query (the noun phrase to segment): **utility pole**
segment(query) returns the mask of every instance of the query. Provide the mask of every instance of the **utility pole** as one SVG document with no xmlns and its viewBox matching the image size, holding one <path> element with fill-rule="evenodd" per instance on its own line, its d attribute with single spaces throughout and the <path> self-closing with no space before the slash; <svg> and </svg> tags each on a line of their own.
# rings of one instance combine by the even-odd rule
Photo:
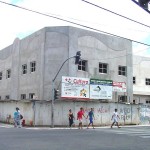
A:
<svg viewBox="0 0 150 150">
<path fill-rule="evenodd" d="M 57 77 L 62 68 L 67 61 L 72 58 L 75 58 L 75 64 L 79 64 L 81 53 L 80 51 L 77 51 L 76 56 L 69 57 L 69 58 L 65 60 L 56 74 L 53 80 L 52 81 L 52 94 L 51 109 L 51 127 L 54 128 L 54 107 L 55 95 L 55 91 L 54 84 L 55 80 Z"/>
</svg>

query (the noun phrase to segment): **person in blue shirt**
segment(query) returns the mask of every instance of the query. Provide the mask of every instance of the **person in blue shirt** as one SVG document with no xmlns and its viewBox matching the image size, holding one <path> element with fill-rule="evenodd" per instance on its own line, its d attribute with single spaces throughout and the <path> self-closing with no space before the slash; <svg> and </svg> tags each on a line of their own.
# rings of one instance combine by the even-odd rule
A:
<svg viewBox="0 0 150 150">
<path fill-rule="evenodd" d="M 90 111 L 88 114 L 87 118 L 89 118 L 89 122 L 90 121 L 87 127 L 87 130 L 92 123 L 93 130 L 94 128 L 93 120 L 94 118 L 94 111 L 93 113 L 94 109 L 92 107 Z"/>
<path fill-rule="evenodd" d="M 19 127 L 20 128 L 21 127 L 20 120 L 20 112 L 18 107 L 16 107 L 16 111 L 14 113 L 14 127 Z"/>
</svg>

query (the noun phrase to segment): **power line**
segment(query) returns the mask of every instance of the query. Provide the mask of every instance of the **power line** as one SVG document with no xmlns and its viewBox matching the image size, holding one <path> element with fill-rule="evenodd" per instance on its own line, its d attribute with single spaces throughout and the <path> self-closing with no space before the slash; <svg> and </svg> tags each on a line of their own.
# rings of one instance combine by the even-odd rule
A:
<svg viewBox="0 0 150 150">
<path fill-rule="evenodd" d="M 64 18 L 66 18 L 70 20 L 77 21 L 84 23 L 91 23 L 95 25 L 103 26 L 107 27 L 106 26 L 113 28 L 118 28 L 119 26 L 114 25 L 116 26 L 112 25 L 114 26 L 106 24 L 102 24 L 95 22 L 88 21 L 86 20 L 82 20 L 74 18 L 61 15 L 55 14 L 53 14 L 48 12 L 45 14 L 48 14 L 59 17 Z M 149 31 L 140 30 L 138 29 L 128 28 L 126 27 L 127 30 L 135 31 L 140 32 L 150 33 Z M 124 28 L 123 30 L 125 30 Z"/>
<path fill-rule="evenodd" d="M 133 22 L 137 23 L 146 27 L 150 28 L 150 26 L 137 21 L 127 17 L 119 14 L 115 12 L 109 10 L 98 5 L 97 5 L 85 0 L 80 0 L 82 1 L 89 4 L 102 9 L 109 12 L 124 18 Z"/>
<path fill-rule="evenodd" d="M 81 24 L 71 21 L 64 19 L 63 19 L 59 17 L 54 16 L 45 14 L 37 11 L 33 10 L 23 7 L 9 3 L 1 1 L 0 2 L 1 3 L 12 6 L 18 8 L 28 11 L 33 12 L 37 14 L 38 14 L 49 17 L 59 20 L 70 23 L 76 25 L 89 29 L 95 31 L 103 33 L 114 36 L 115 37 L 121 38 L 135 42 L 141 44 L 148 46 L 150 46 L 150 45 L 145 43 L 141 42 L 126 38 L 120 36 L 110 33 L 96 29 L 85 25 Z"/>
</svg>

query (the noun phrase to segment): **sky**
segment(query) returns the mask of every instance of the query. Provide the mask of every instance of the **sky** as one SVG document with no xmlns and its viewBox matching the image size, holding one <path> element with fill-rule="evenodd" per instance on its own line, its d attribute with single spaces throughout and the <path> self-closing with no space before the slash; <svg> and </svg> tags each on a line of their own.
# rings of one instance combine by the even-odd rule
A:
<svg viewBox="0 0 150 150">
<path fill-rule="evenodd" d="M 21 39 L 33 33 L 42 28 L 49 26 L 73 26 L 81 28 L 85 26 L 104 32 L 110 33 L 116 35 L 129 39 L 140 42 L 150 45 L 150 14 L 143 10 L 130 0 L 89 0 L 85 1 L 81 0 L 36 0 L 38 1 L 32 0 L 0 0 L 0 34 L 1 32 L 0 41 L 0 50 L 12 44 L 16 38 Z M 147 56 L 150 57 L 150 46 L 146 46 L 142 44 L 133 43 L 133 51 L 135 55 Z M 46 15 L 53 16 L 69 21 L 76 23 L 74 24 L 64 21 L 43 15 L 28 11 L 9 5 L 3 3 L 1 2 L 5 2 L 17 5 Z M 136 21 L 134 22 L 104 10 L 102 7 L 106 9 L 121 15 Z M 89 2 L 101 7 L 101 8 L 95 6 L 86 2 Z M 83 28 L 88 30 L 90 28 Z M 136 22 L 142 23 L 142 25 Z M 83 25 L 81 26 L 75 24 L 77 24 Z"/>
</svg>

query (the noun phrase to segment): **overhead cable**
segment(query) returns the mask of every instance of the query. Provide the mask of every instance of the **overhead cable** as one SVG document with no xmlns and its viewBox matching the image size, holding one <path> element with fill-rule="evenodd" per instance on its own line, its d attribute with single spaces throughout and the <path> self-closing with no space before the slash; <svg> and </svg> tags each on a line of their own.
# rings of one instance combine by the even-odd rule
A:
<svg viewBox="0 0 150 150">
<path fill-rule="evenodd" d="M 150 28 L 150 26 L 137 21 L 127 17 L 119 14 L 115 12 L 109 10 L 98 5 L 97 5 L 85 0 L 80 0 L 82 1 L 89 4 L 102 9 L 109 12 L 124 18 L 133 22 L 137 23 L 146 27 Z"/>
<path fill-rule="evenodd" d="M 32 12 L 45 16 L 59 20 L 70 23 L 76 25 L 89 29 L 94 31 L 103 33 L 114 36 L 115 37 L 121 38 L 135 42 L 141 44 L 148 46 L 150 46 L 150 45 L 145 43 L 141 42 L 126 38 L 120 36 L 110 33 L 96 29 L 85 25 L 81 24 L 71 21 L 67 20 L 68 19 L 63 19 L 59 17 L 54 16 L 43 13 L 33 10 L 23 7 L 9 3 L 1 1 L 0 2 L 1 3 L 12 6 L 18 8 L 28 11 Z"/>
</svg>

